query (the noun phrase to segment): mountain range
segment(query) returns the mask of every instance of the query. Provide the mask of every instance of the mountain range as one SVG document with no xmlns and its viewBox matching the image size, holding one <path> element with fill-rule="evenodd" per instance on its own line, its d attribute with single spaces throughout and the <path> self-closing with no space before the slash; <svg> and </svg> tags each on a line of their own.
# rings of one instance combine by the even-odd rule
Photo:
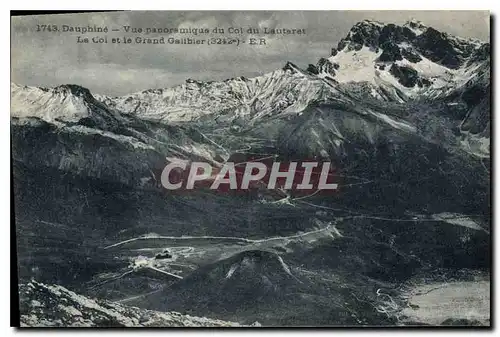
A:
<svg viewBox="0 0 500 337">
<path fill-rule="evenodd" d="M 490 43 L 443 33 L 414 20 L 401 26 L 367 20 L 357 23 L 329 54 L 304 67 L 287 61 L 282 68 L 253 78 L 237 77 L 218 82 L 203 82 L 191 79 L 175 87 L 148 90 L 118 97 L 97 94 L 75 84 L 46 88 L 11 84 L 12 153 L 20 280 L 25 283 L 34 278 L 42 282 L 67 287 L 88 296 L 130 302 L 142 308 L 160 311 L 174 311 L 249 324 L 256 321 L 269 325 L 354 325 L 425 324 L 406 321 L 400 312 L 407 303 L 403 290 L 422 275 L 437 282 L 449 275 L 461 280 L 490 271 L 490 152 L 491 122 Z M 182 195 L 167 192 L 160 184 L 161 171 L 172 158 L 207 162 L 216 167 L 236 157 L 243 161 L 256 156 L 288 161 L 314 158 L 333 162 L 341 185 L 336 195 L 311 195 L 304 198 L 264 190 L 242 195 L 222 195 L 205 189 Z M 150 294 L 152 287 L 160 287 L 161 293 Z"/>
</svg>

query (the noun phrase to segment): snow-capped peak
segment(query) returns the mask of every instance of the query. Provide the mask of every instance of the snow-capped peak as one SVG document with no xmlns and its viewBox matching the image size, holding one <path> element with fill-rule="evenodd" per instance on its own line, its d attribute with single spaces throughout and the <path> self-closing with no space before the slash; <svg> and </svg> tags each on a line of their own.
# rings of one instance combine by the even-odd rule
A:
<svg viewBox="0 0 500 337">
<path fill-rule="evenodd" d="M 363 82 L 372 85 L 371 95 L 378 98 L 402 101 L 424 95 L 434 97 L 445 94 L 469 81 L 474 75 L 474 70 L 489 59 L 489 45 L 473 39 L 465 39 L 440 32 L 416 20 L 409 21 L 402 26 L 391 24 L 385 25 L 375 21 L 365 20 L 354 25 L 345 38 L 341 40 L 328 59 L 321 58 L 316 66 L 310 65 L 308 70 L 323 78 L 327 77 L 339 83 L 358 83 Z"/>
<path fill-rule="evenodd" d="M 12 83 L 12 116 L 34 116 L 50 121 L 75 122 L 89 117 L 93 119 L 109 114 L 115 118 L 115 111 L 157 121 L 174 122 L 190 121 L 210 116 L 217 116 L 217 121 L 244 119 L 248 121 L 278 114 L 299 113 L 312 102 L 324 101 L 345 91 L 344 84 L 357 85 L 376 99 L 402 102 L 422 96 L 435 97 L 446 94 L 464 85 L 476 76 L 476 69 L 489 68 L 489 44 L 470 39 L 464 39 L 440 32 L 416 20 L 411 20 L 403 25 L 387 24 L 371 20 L 365 20 L 356 24 L 332 51 L 331 56 L 320 58 L 316 65 L 309 65 L 305 71 L 290 61 L 283 68 L 254 78 L 239 77 L 215 82 L 204 82 L 189 78 L 185 83 L 171 88 L 153 89 L 119 97 L 110 97 L 102 95 L 92 95 L 87 89 L 74 85 L 59 86 L 51 89 L 19 86 Z"/>
<path fill-rule="evenodd" d="M 109 126 L 116 123 L 121 117 L 117 112 L 111 110 L 101 102 L 94 97 L 87 88 L 72 84 L 66 85 L 62 85 L 52 88 L 25 86 L 21 86 L 11 82 L 11 116 L 20 118 L 27 117 L 35 117 L 55 124 L 62 123 L 76 123 L 86 121 L 92 125 Z"/>
<path fill-rule="evenodd" d="M 15 84 L 11 84 L 11 115 L 15 117 L 38 117 L 50 122 L 57 121 L 77 121 L 90 115 L 86 100 L 93 97 L 89 91 L 83 88 L 71 85 L 61 86 L 49 89 L 38 87 L 20 86 Z"/>
</svg>

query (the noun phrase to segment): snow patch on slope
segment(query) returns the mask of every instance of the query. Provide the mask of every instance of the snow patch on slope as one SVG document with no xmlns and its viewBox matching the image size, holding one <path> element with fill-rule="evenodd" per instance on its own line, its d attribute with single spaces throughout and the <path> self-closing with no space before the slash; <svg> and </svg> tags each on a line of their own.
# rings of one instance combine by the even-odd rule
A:
<svg viewBox="0 0 500 337">
<path fill-rule="evenodd" d="M 403 122 L 398 121 L 392 118 L 387 115 L 383 114 L 373 111 L 370 112 L 378 118 L 388 124 L 392 127 L 398 129 L 411 132 L 416 132 L 416 128 L 413 126 Z"/>
<path fill-rule="evenodd" d="M 356 82 L 363 82 L 363 81 L 375 84 L 375 77 L 376 77 L 374 64 L 376 60 L 382 52 L 376 52 L 365 46 L 363 46 L 361 50 L 355 51 L 357 50 L 348 51 L 345 49 L 334 56 L 331 56 L 328 60 L 339 65 L 338 73 L 336 72 L 335 80 L 341 83 Z"/>
</svg>

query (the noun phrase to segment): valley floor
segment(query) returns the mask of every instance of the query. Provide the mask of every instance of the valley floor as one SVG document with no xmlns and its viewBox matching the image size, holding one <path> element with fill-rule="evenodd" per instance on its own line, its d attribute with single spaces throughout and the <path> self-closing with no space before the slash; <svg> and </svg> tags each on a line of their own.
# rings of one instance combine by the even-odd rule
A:
<svg viewBox="0 0 500 337">
<path fill-rule="evenodd" d="M 482 281 L 449 282 L 434 283 L 417 286 L 411 290 L 408 296 L 408 307 L 403 310 L 402 314 L 407 317 L 404 321 L 409 322 L 418 322 L 422 324 L 437 325 L 490 325 L 490 284 L 489 280 L 480 280 Z"/>
</svg>

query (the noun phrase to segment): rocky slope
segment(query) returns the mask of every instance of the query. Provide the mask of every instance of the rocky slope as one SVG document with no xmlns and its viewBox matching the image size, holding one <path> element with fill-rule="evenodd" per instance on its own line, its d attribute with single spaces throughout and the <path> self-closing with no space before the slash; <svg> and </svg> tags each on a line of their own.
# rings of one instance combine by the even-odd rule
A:
<svg viewBox="0 0 500 337">
<path fill-rule="evenodd" d="M 235 327 L 242 326 L 237 323 L 184 315 L 174 312 L 160 312 L 130 307 L 103 300 L 95 300 L 75 293 L 61 286 L 55 285 L 48 285 L 34 281 L 19 286 L 19 292 L 21 304 L 20 311 L 21 327 Z"/>
</svg>

